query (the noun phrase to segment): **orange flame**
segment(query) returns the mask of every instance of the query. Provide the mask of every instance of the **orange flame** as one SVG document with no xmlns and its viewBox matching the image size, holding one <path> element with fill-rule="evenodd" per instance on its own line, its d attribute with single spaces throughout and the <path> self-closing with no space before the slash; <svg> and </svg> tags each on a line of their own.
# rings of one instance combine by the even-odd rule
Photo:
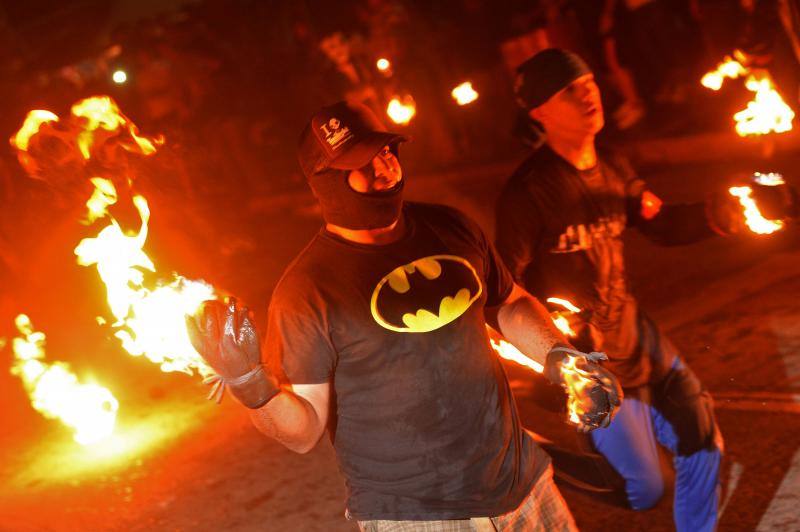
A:
<svg viewBox="0 0 800 532">
<path fill-rule="evenodd" d="M 451 95 L 458 105 L 463 106 L 471 103 L 478 99 L 478 93 L 474 90 L 470 81 L 465 81 L 457 86 L 451 91 Z"/>
<path fill-rule="evenodd" d="M 81 384 L 65 362 L 45 363 L 45 333 L 35 331 L 29 318 L 21 313 L 14 321 L 21 336 L 13 339 L 13 349 L 15 357 L 11 373 L 21 378 L 34 408 L 48 418 L 60 420 L 75 431 L 73 437 L 76 442 L 85 445 L 96 442 L 110 435 L 114 429 L 119 403 L 108 389 L 96 384 Z"/>
<path fill-rule="evenodd" d="M 569 317 L 576 314 L 580 313 L 581 309 L 577 307 L 569 301 L 565 299 L 557 297 L 551 297 L 546 300 L 549 303 L 558 305 L 564 308 L 566 310 L 557 310 L 550 313 L 551 319 L 559 330 L 567 337 L 576 337 L 577 333 L 571 328 Z"/>
<path fill-rule="evenodd" d="M 405 125 L 409 123 L 416 114 L 416 105 L 413 99 L 409 94 L 401 98 L 399 97 L 394 97 L 388 104 L 386 112 L 390 119 L 395 123 L 401 125 Z"/>
<path fill-rule="evenodd" d="M 795 113 L 784 101 L 776 89 L 767 72 L 749 75 L 745 83 L 746 88 L 755 94 L 753 100 L 749 102 L 744 110 L 737 112 L 734 116 L 736 131 L 740 136 L 755 135 L 763 135 L 771 132 L 782 133 L 791 130 Z"/>
<path fill-rule="evenodd" d="M 752 70 L 743 64 L 745 56 L 737 49 L 734 54 L 741 62 L 726 55 L 724 62 L 719 64 L 716 70 L 706 73 L 701 80 L 701 85 L 716 91 L 720 89 L 726 79 L 734 79 L 746 76 L 745 87 L 755 95 L 744 109 L 734 114 L 735 126 L 736 131 L 739 136 L 760 135 L 771 133 L 781 133 L 791 130 L 795 113 L 784 101 L 777 90 L 768 72 L 764 70 Z"/>
<path fill-rule="evenodd" d="M 585 396 L 596 382 L 589 373 L 577 367 L 578 357 L 568 356 L 561 366 L 561 373 L 568 397 L 567 406 L 569 421 L 575 424 L 579 424 L 581 417 L 585 412 L 580 402 L 580 398 Z"/>
<path fill-rule="evenodd" d="M 203 301 L 215 298 L 213 287 L 201 282 L 191 281 L 174 274 L 172 282 L 160 284 L 152 290 L 144 286 L 144 271 L 156 272 L 155 264 L 143 250 L 147 235 L 150 210 L 144 197 L 135 194 L 133 200 L 142 220 L 141 228 L 136 235 L 126 235 L 114 218 L 96 237 L 83 239 L 75 249 L 78 263 L 83 266 L 96 265 L 98 273 L 106 287 L 108 303 L 116 321 L 112 326 L 117 328 L 115 335 L 122 343 L 123 348 L 135 357 L 143 355 L 151 361 L 160 365 L 162 372 L 179 371 L 192 375 L 195 369 L 205 376 L 213 372 L 191 346 L 184 324 L 184 316 L 196 312 Z M 105 181 L 106 193 L 114 190 L 113 184 Z"/>
<path fill-rule="evenodd" d="M 729 193 L 738 199 L 744 211 L 745 222 L 751 231 L 757 234 L 771 234 L 779 230 L 784 226 L 784 222 L 780 220 L 770 220 L 763 217 L 755 201 L 752 197 L 752 188 L 749 186 L 729 187 Z"/>
<path fill-rule="evenodd" d="M 539 363 L 531 359 L 522 353 L 514 346 L 505 340 L 490 338 L 491 345 L 500 357 L 512 361 L 529 368 L 536 372 L 541 374 L 543 371 L 543 366 Z"/>
<path fill-rule="evenodd" d="M 10 140 L 11 145 L 22 151 L 27 151 L 31 137 L 37 134 L 42 124 L 49 122 L 55 122 L 59 121 L 59 117 L 50 111 L 42 110 L 32 110 L 27 115 L 21 128 Z"/>
<path fill-rule="evenodd" d="M 86 120 L 83 130 L 77 137 L 77 143 L 81 153 L 86 160 L 90 159 L 97 130 L 104 130 L 109 132 L 126 131 L 134 141 L 139 152 L 145 155 L 153 154 L 159 145 L 163 144 L 163 137 L 155 138 L 140 136 L 137 126 L 122 114 L 116 103 L 108 96 L 94 96 L 80 101 L 73 105 L 71 111 L 73 117 Z M 122 144 L 124 148 L 130 151 L 134 148 Z"/>
<path fill-rule="evenodd" d="M 719 64 L 716 69 L 705 74 L 701 80 L 702 85 L 712 90 L 716 91 L 720 90 L 726 78 L 729 79 L 735 79 L 748 73 L 748 70 L 738 61 L 726 55 L 722 63 Z"/>
</svg>

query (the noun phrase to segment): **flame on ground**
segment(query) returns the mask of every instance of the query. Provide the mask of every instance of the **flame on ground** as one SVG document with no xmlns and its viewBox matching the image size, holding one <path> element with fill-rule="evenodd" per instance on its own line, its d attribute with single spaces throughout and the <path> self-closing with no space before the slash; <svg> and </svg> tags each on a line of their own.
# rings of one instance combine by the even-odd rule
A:
<svg viewBox="0 0 800 532">
<path fill-rule="evenodd" d="M 15 357 L 11 373 L 21 378 L 34 408 L 48 418 L 60 420 L 74 431 L 74 440 L 79 443 L 85 445 L 97 442 L 112 434 L 114 429 L 118 407 L 118 402 L 108 389 L 99 385 L 87 383 L 81 384 L 65 362 L 49 363 L 45 361 L 45 334 L 34 330 L 30 319 L 22 313 L 14 321 L 21 336 L 14 338 L 13 347 Z"/>
<path fill-rule="evenodd" d="M 386 112 L 390 119 L 395 123 L 401 125 L 405 125 L 409 123 L 416 114 L 416 104 L 411 96 L 406 96 L 401 98 L 397 97 L 393 98 L 388 104 Z"/>
<path fill-rule="evenodd" d="M 180 371 L 191 375 L 195 369 L 205 376 L 213 372 L 191 346 L 185 326 L 184 316 L 196 312 L 203 301 L 215 298 L 213 288 L 205 283 L 188 280 L 176 274 L 170 283 L 162 283 L 152 290 L 145 286 L 145 271 L 156 272 L 155 265 L 143 249 L 147 236 L 150 211 L 145 197 L 137 195 L 132 198 L 142 220 L 140 231 L 133 235 L 126 235 L 114 218 L 96 237 L 83 239 L 75 249 L 78 263 L 83 266 L 96 265 L 98 273 L 106 287 L 108 303 L 116 321 L 112 326 L 118 330 L 114 334 L 122 343 L 124 349 L 134 356 L 143 356 L 160 365 L 162 372 Z M 106 187 L 104 194 L 114 194 L 113 183 L 100 182 L 101 186 Z"/>
<path fill-rule="evenodd" d="M 463 106 L 473 102 L 478 99 L 478 93 L 473 89 L 471 81 L 465 81 L 457 86 L 451 91 L 451 95 L 458 105 Z"/>
</svg>

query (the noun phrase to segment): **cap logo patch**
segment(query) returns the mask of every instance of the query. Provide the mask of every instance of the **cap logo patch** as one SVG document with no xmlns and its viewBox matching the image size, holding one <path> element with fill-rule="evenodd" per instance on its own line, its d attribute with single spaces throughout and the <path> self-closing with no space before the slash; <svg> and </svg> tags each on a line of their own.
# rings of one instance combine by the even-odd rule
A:
<svg viewBox="0 0 800 532">
<path fill-rule="evenodd" d="M 331 117 L 326 124 L 322 124 L 319 128 L 323 131 L 324 138 L 333 151 L 335 150 L 341 145 L 352 137 L 353 135 L 349 128 L 346 126 L 342 126 L 341 121 L 335 117 Z"/>
</svg>

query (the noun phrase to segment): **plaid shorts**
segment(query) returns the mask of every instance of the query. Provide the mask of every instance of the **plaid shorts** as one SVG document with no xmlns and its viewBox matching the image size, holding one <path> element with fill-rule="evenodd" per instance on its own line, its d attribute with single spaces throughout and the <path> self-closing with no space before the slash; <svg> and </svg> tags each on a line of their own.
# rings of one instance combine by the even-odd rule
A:
<svg viewBox="0 0 800 532">
<path fill-rule="evenodd" d="M 371 520 L 358 522 L 361 532 L 531 532 L 576 532 L 577 528 L 566 503 L 554 483 L 552 466 L 549 466 L 534 486 L 528 495 L 516 509 L 501 515 L 492 517 L 481 517 L 459 520 L 415 521 Z"/>
</svg>

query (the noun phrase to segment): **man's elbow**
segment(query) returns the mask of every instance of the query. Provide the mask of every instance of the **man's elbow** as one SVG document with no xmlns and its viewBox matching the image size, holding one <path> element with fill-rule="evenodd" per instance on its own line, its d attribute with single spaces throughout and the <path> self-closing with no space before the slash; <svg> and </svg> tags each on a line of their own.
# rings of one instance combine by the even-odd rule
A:
<svg viewBox="0 0 800 532">
<path fill-rule="evenodd" d="M 311 442 L 305 442 L 295 443 L 283 442 L 284 446 L 288 449 L 298 454 L 302 455 L 307 454 L 315 448 L 319 440 Z"/>
</svg>

